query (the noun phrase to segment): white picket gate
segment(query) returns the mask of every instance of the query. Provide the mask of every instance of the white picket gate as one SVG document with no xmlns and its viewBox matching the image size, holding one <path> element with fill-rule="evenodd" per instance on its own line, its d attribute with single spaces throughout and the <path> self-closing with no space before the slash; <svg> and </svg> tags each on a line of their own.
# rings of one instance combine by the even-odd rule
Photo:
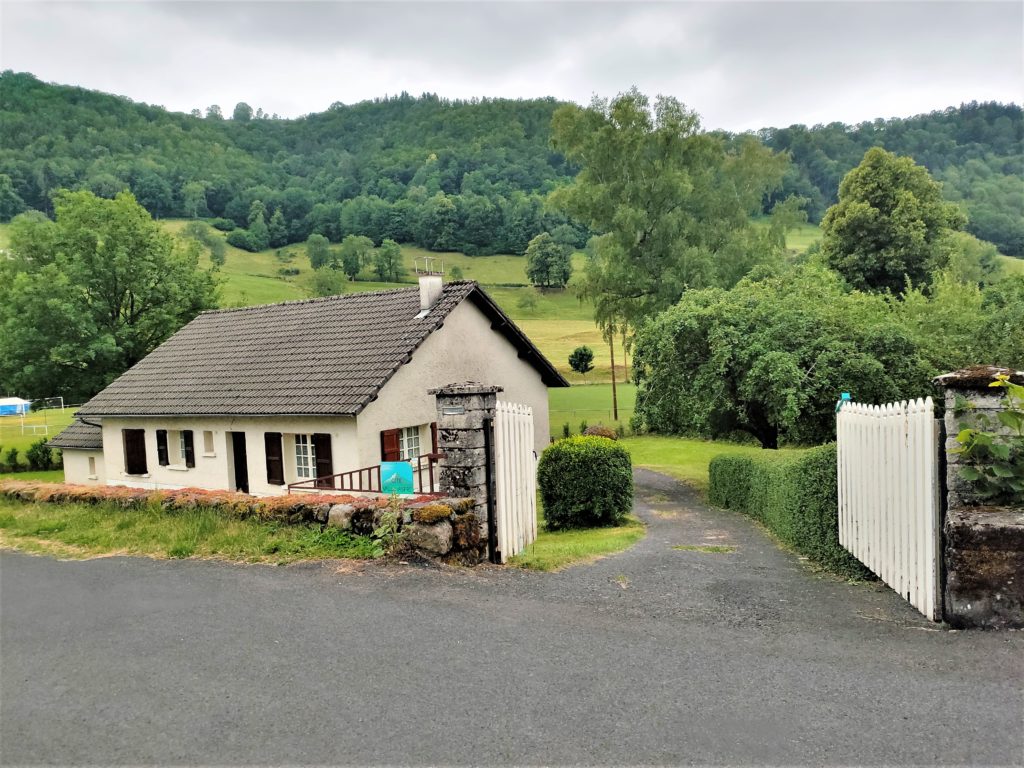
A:
<svg viewBox="0 0 1024 768">
<path fill-rule="evenodd" d="M 932 399 L 884 404 L 883 406 L 844 402 L 837 415 L 839 522 L 840 544 L 928 618 L 937 621 L 942 619 L 942 603 L 939 589 L 941 510 L 938 470 L 939 426 L 934 417 Z"/>
<path fill-rule="evenodd" d="M 512 556 L 521 552 L 537 538 L 536 484 L 536 460 L 534 452 L 534 425 L 532 408 L 526 405 L 497 401 L 494 422 L 497 548 L 500 553 L 500 560 L 503 564 Z"/>
</svg>

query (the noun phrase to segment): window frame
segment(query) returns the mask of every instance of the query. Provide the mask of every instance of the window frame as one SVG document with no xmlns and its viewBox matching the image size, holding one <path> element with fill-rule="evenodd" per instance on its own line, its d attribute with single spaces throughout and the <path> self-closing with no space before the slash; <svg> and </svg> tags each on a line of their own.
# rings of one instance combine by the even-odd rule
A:
<svg viewBox="0 0 1024 768">
<path fill-rule="evenodd" d="M 399 452 L 400 460 L 409 462 L 414 461 L 421 455 L 421 429 L 419 425 L 416 426 L 399 428 Z M 415 451 L 409 451 L 414 445 Z"/>
<path fill-rule="evenodd" d="M 293 437 L 295 465 L 295 472 L 297 480 L 316 480 L 316 451 L 312 434 L 296 433 Z"/>
</svg>

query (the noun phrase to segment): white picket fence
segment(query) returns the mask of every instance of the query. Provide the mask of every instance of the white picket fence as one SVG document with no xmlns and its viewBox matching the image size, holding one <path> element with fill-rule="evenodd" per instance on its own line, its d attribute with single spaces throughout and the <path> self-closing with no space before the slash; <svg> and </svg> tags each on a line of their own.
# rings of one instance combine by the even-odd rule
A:
<svg viewBox="0 0 1024 768">
<path fill-rule="evenodd" d="M 512 556 L 521 552 L 537 538 L 536 482 L 536 458 L 534 452 L 534 425 L 532 408 L 525 405 L 498 401 L 495 409 L 494 428 L 497 534 L 497 544 L 502 564 Z"/>
<path fill-rule="evenodd" d="M 941 508 L 938 468 L 939 426 L 934 417 L 932 399 L 883 404 L 843 403 L 837 415 L 839 522 L 840 544 L 930 620 L 941 620 L 940 570 Z"/>
</svg>

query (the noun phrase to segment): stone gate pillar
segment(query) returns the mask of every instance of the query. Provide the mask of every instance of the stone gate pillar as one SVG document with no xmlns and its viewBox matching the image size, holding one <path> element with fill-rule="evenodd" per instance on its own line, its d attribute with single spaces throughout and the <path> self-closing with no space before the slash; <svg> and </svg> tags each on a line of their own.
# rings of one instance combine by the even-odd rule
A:
<svg viewBox="0 0 1024 768">
<path fill-rule="evenodd" d="M 429 390 L 437 399 L 438 451 L 444 455 L 441 462 L 439 476 L 440 491 L 450 497 L 475 499 L 474 511 L 481 525 L 481 536 L 487 540 L 488 498 L 493 492 L 494 468 L 490 465 L 486 449 L 488 442 L 485 432 L 495 415 L 497 393 L 502 391 L 502 387 L 472 382 L 465 382 Z"/>
</svg>

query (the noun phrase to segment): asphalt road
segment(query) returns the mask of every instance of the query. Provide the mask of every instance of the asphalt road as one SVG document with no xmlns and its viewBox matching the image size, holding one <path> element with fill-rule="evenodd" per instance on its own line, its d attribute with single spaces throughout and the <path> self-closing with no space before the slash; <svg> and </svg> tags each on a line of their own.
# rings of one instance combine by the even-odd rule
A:
<svg viewBox="0 0 1024 768">
<path fill-rule="evenodd" d="M 705 508 L 687 489 L 655 474 L 639 472 L 638 509 L 651 526 L 647 538 L 627 553 L 553 575 L 487 567 L 473 570 L 329 563 L 284 567 L 118 558 L 65 562 L 7 552 L 0 556 L 0 758 L 4 764 L 905 764 L 1024 763 L 1024 632 L 951 632 L 932 625 L 881 585 L 851 585 L 814 574 L 740 515 Z M 683 544 L 727 544 L 737 551 L 721 554 L 674 550 Z"/>
</svg>

